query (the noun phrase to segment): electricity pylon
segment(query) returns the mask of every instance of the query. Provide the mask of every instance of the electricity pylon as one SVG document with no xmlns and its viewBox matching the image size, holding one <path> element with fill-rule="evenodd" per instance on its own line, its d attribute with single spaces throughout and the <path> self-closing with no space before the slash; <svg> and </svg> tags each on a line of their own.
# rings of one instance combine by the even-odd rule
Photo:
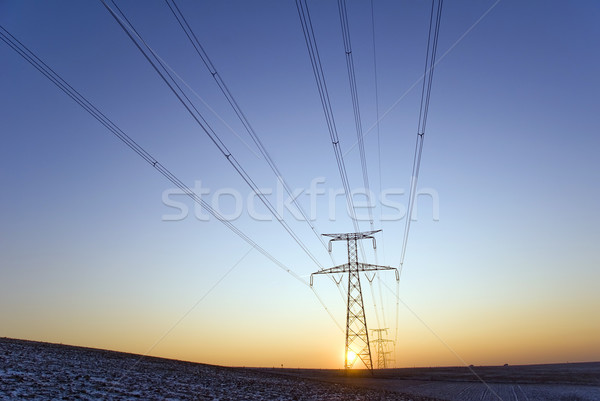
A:
<svg viewBox="0 0 600 401">
<path fill-rule="evenodd" d="M 346 322 L 345 365 L 346 370 L 351 369 L 357 359 L 361 360 L 368 370 L 372 371 L 373 367 L 366 318 L 360 281 L 360 272 L 369 272 L 381 270 L 394 270 L 396 274 L 396 280 L 399 280 L 399 274 L 397 269 L 390 267 L 358 262 L 357 240 L 368 239 L 373 239 L 373 248 L 376 249 L 376 241 L 372 235 L 382 230 L 353 233 L 327 234 L 322 235 L 333 238 L 329 241 L 329 250 L 331 254 L 333 241 L 347 241 L 348 263 L 311 273 L 310 284 L 313 285 L 313 274 L 325 274 L 348 273 L 347 315 Z"/>
<path fill-rule="evenodd" d="M 391 354 L 391 351 L 387 351 L 386 345 L 395 341 L 383 338 L 383 334 L 387 335 L 387 328 L 381 328 L 377 329 L 371 329 L 373 335 L 377 334 L 377 338 L 371 341 L 376 344 L 377 354 L 377 369 L 385 369 L 388 367 L 388 363 L 389 359 L 387 355 Z"/>
</svg>

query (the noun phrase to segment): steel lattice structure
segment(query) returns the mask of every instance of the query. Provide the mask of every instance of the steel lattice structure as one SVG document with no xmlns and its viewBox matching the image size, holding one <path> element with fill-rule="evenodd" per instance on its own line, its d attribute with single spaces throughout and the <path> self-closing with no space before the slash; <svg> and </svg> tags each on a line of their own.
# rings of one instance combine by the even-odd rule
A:
<svg viewBox="0 0 600 401">
<path fill-rule="evenodd" d="M 394 342 L 395 341 L 383 338 L 384 332 L 387 336 L 387 328 L 381 328 L 377 329 L 371 329 L 372 334 L 378 337 L 371 342 L 375 343 L 377 351 L 377 369 L 385 369 L 389 367 L 388 363 L 391 359 L 387 356 L 391 354 L 391 351 L 387 351 L 386 345 Z"/>
<path fill-rule="evenodd" d="M 346 326 L 345 361 L 345 369 L 350 369 L 359 358 L 367 368 L 372 371 L 373 367 L 367 324 L 360 281 L 360 272 L 372 272 L 380 270 L 394 270 L 396 274 L 396 279 L 399 280 L 399 274 L 397 269 L 390 267 L 358 262 L 358 240 L 367 239 L 373 239 L 373 248 L 376 249 L 376 241 L 372 235 L 382 230 L 352 233 L 328 234 L 322 235 L 333 238 L 329 241 L 329 252 L 332 252 L 332 241 L 347 241 L 348 263 L 315 272 L 311 276 L 311 287 L 313 283 L 313 275 L 320 274 L 329 274 L 348 273 L 347 311 Z"/>
</svg>

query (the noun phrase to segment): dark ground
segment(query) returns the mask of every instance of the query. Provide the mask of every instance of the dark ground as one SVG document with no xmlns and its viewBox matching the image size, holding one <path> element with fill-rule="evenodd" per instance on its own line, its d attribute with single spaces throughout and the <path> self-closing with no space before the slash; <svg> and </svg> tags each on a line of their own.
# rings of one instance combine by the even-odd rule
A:
<svg viewBox="0 0 600 401">
<path fill-rule="evenodd" d="M 444 400 L 468 401 L 472 400 L 583 401 L 600 400 L 600 363 L 580 363 L 545 365 L 482 367 L 414 368 L 378 370 L 373 375 L 365 371 L 354 371 L 348 376 L 340 370 L 296 369 L 232 368 L 156 358 L 103 350 L 11 339 L 0 338 L 0 400 L 23 399 L 45 400 L 49 399 L 90 400 L 94 399 L 143 400 L 181 399 L 210 400 L 407 400 L 419 401 Z"/>
<path fill-rule="evenodd" d="M 334 383 L 346 384 L 350 383 L 361 387 L 405 393 L 415 396 L 420 395 L 455 401 L 483 400 L 572 401 L 589 401 L 600 400 L 600 361 L 589 363 L 578 363 L 535 365 L 415 368 L 376 370 L 373 375 L 364 370 L 353 371 L 349 377 L 341 370 L 293 369 L 269 369 L 282 375 L 293 376 Z"/>
<path fill-rule="evenodd" d="M 424 397 L 406 397 L 396 392 L 366 388 L 345 384 L 331 383 L 293 376 L 284 376 L 254 369 L 231 368 L 149 357 L 142 358 L 138 355 L 102 350 L 4 338 L 0 338 L 0 400 L 96 400 L 100 399 L 129 400 L 348 400 L 400 400 L 427 401 L 433 399 Z"/>
</svg>

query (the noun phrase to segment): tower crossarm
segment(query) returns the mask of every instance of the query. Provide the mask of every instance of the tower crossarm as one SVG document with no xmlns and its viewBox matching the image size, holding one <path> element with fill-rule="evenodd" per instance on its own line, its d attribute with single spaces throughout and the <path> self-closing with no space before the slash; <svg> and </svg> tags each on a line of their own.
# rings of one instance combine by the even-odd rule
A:
<svg viewBox="0 0 600 401">
<path fill-rule="evenodd" d="M 348 233 L 326 234 L 321 235 L 332 238 L 329 242 L 328 250 L 331 254 L 332 250 L 332 245 L 331 247 L 333 241 L 355 241 L 365 239 L 372 239 L 373 243 L 373 249 L 376 249 L 376 241 L 374 236 L 373 238 L 373 234 L 380 232 L 382 230 L 375 230 L 371 231 L 352 233 Z"/>
<path fill-rule="evenodd" d="M 394 340 L 388 339 L 376 339 L 372 340 L 369 340 L 373 343 L 394 343 Z"/>
<path fill-rule="evenodd" d="M 359 263 L 359 271 L 370 271 L 387 270 L 391 270 L 395 271 L 396 280 L 399 281 L 399 273 L 397 268 L 386 266 L 377 265 L 365 263 Z"/>
<path fill-rule="evenodd" d="M 351 266 L 349 263 L 348 263 L 325 269 L 323 269 L 318 271 L 311 274 L 310 281 L 310 285 L 313 286 L 313 276 L 320 274 L 334 274 L 345 273 L 350 272 Z M 387 266 L 383 266 L 365 263 L 358 263 L 358 272 L 367 272 L 385 270 L 391 270 L 395 271 L 396 276 L 396 280 L 399 280 L 399 274 L 397 269 L 392 267 Z"/>
<path fill-rule="evenodd" d="M 348 233 L 326 234 L 321 234 L 324 236 L 331 237 L 333 241 L 342 240 L 346 241 L 347 240 L 358 240 L 366 238 L 371 238 L 373 234 L 380 232 L 382 230 L 377 230 L 373 231 L 370 231 L 354 233 Z"/>
</svg>

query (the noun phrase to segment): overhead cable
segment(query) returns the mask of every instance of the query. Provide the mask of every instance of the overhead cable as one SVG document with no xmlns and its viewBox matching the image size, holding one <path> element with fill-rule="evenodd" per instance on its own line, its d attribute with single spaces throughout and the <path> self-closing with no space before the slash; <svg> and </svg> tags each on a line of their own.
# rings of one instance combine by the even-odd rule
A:
<svg viewBox="0 0 600 401">
<path fill-rule="evenodd" d="M 370 0 L 372 35 L 373 59 L 373 63 L 375 95 L 376 126 L 377 140 L 377 153 L 379 193 L 381 196 L 382 192 L 382 179 L 381 156 L 380 128 L 379 119 L 379 103 L 378 80 L 377 58 L 376 45 L 375 25 L 374 8 L 374 0 Z M 383 327 L 387 327 L 384 308 L 383 293 L 380 276 L 377 274 L 378 287 L 380 298 L 380 304 L 383 323 Z M 382 253 L 385 261 L 385 241 L 384 230 L 381 231 Z M 382 207 L 379 207 L 380 215 L 380 222 L 382 219 Z M 379 264 L 377 260 L 375 264 Z"/>
<path fill-rule="evenodd" d="M 235 234 L 280 268 L 298 281 L 311 289 L 320 303 L 340 330 L 343 330 L 321 298 L 307 281 L 290 268 L 281 262 L 270 253 L 259 245 L 251 238 L 213 208 L 169 170 L 119 127 L 85 97 L 75 89 L 57 73 L 27 47 L 2 26 L 0 26 L 0 39 L 5 43 L 53 83 L 127 146 L 145 161 L 209 213 L 228 228 Z"/>
<path fill-rule="evenodd" d="M 244 233 L 212 207 L 165 167 L 155 158 L 143 148 L 82 95 L 69 84 L 50 67 L 4 28 L 0 25 L 0 39 L 2 40 L 51 81 L 66 94 L 97 120 L 113 134 L 149 164 L 213 216 L 246 242 L 282 269 L 304 284 L 309 284 L 292 270 L 278 260 Z"/>
<path fill-rule="evenodd" d="M 358 141 L 361 167 L 363 178 L 363 183 L 369 200 L 371 195 L 366 159 L 359 101 L 353 55 L 351 43 L 350 30 L 347 13 L 346 0 L 338 0 L 338 9 L 339 13 L 343 39 L 346 62 L 352 101 L 355 126 Z M 374 226 L 372 209 L 368 207 L 371 230 L 374 230 Z"/>
<path fill-rule="evenodd" d="M 321 61 L 318 50 L 313 27 L 308 7 L 305 0 L 296 0 L 296 5 L 302 28 L 308 52 L 322 107 L 329 133 L 346 198 L 347 208 L 354 226 L 355 232 L 360 232 L 351 191 L 337 129 L 332 109 L 324 74 Z M 364 259 L 364 250 L 361 243 L 360 248 Z"/>
<path fill-rule="evenodd" d="M 417 135 L 414 154 L 411 178 L 411 183 L 409 197 L 409 201 L 403 237 L 400 261 L 400 273 L 404 263 L 409 233 L 416 194 L 421 162 L 422 153 L 427 121 L 433 77 L 435 67 L 440 25 L 442 12 L 443 0 L 432 0 L 425 64 L 420 106 Z"/>
<path fill-rule="evenodd" d="M 212 62 L 198 38 L 187 21 L 184 15 L 174 0 L 164 0 L 194 48 L 230 105 L 233 109 L 236 115 L 250 136 L 262 155 L 292 201 L 295 206 L 318 239 L 326 250 L 328 249 L 327 245 L 308 216 L 304 209 L 293 194 L 289 185 L 260 138 L 246 117 L 230 90 Z"/>
<path fill-rule="evenodd" d="M 338 10 L 342 32 L 345 56 L 354 115 L 355 128 L 359 147 L 359 153 L 364 187 L 370 204 L 371 196 L 365 150 L 359 99 L 353 54 L 351 42 L 350 29 L 347 12 L 346 0 L 338 0 Z M 380 321 L 373 285 L 370 279 L 369 283 L 372 294 L 374 310 L 375 310 L 378 327 L 382 327 Z M 374 230 L 373 212 L 371 207 L 368 207 L 370 229 Z M 374 251 L 375 260 L 375 264 L 379 264 L 378 252 L 376 248 Z M 382 313 L 383 315 L 383 301 L 380 287 L 380 294 Z M 374 274 L 379 282 L 379 275 L 376 271 Z"/>
<path fill-rule="evenodd" d="M 269 211 L 288 233 L 297 244 L 321 270 L 323 269 L 322 265 L 303 242 L 282 217 L 264 194 L 216 133 L 208 123 L 187 95 L 182 89 L 166 67 L 164 62 L 148 44 L 143 39 L 113 0 L 112 1 L 120 16 L 107 4 L 105 0 L 101 0 L 103 4 L 119 25 L 170 89 L 200 127 L 236 171 L 253 191 Z"/>
</svg>

